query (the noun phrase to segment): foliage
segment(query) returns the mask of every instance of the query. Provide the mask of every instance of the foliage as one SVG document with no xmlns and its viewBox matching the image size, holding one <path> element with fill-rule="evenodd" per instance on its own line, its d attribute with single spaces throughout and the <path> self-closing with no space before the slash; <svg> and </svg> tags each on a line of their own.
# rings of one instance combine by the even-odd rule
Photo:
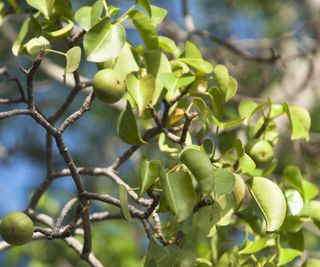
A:
<svg viewBox="0 0 320 267">
<path fill-rule="evenodd" d="M 187 41 L 181 45 L 166 36 L 161 36 L 157 29 L 167 14 L 166 10 L 152 5 L 147 1 L 136 1 L 132 7 L 124 11 L 101 0 L 96 1 L 92 6 L 83 6 L 74 11 L 69 1 L 48 0 L 34 1 L 28 0 L 27 5 L 33 11 L 21 26 L 19 34 L 12 47 L 13 54 L 17 56 L 28 55 L 34 60 L 30 69 L 21 68 L 26 77 L 26 91 L 21 91 L 21 101 L 28 107 L 0 113 L 0 120 L 19 115 L 29 115 L 47 131 L 46 160 L 50 162 L 53 139 L 68 169 L 55 170 L 48 164 L 46 177 L 42 185 L 36 188 L 25 211 L 37 224 L 34 239 L 62 239 L 93 266 L 108 266 L 112 260 L 102 256 L 104 250 L 112 249 L 101 242 L 101 236 L 93 234 L 94 241 L 100 245 L 91 252 L 91 225 L 100 220 L 99 225 L 109 225 L 109 219 L 126 220 L 132 228 L 137 228 L 135 222 L 141 223 L 149 240 L 147 251 L 140 263 L 146 266 L 227 266 L 275 266 L 282 266 L 292 262 L 303 253 L 304 222 L 309 221 L 320 227 L 318 192 L 317 187 L 305 178 L 297 166 L 287 166 L 281 176 L 276 175 L 277 160 L 275 152 L 280 134 L 277 120 L 285 117 L 290 126 L 292 140 L 301 139 L 308 141 L 311 121 L 308 111 L 301 107 L 287 103 L 274 103 L 271 98 L 259 103 L 248 98 L 241 101 L 236 109 L 231 103 L 239 85 L 226 66 L 220 64 L 214 65 L 204 58 L 195 42 Z M 64 132 L 96 103 L 90 82 L 80 81 L 78 67 L 88 61 L 95 63 L 98 69 L 112 69 L 125 79 L 127 90 L 118 107 L 117 135 L 125 143 L 131 146 L 109 166 L 81 168 L 76 165 L 63 140 Z M 80 108 L 70 116 L 64 106 L 50 117 L 42 115 L 33 96 L 33 81 L 42 61 L 49 54 L 65 58 L 64 80 L 70 73 L 74 74 L 76 85 L 72 92 L 88 89 L 86 98 Z M 53 180 L 63 176 L 71 176 L 78 192 L 53 215 L 47 209 L 40 215 L 40 199 Z M 140 187 L 134 188 L 117 174 L 117 170 L 136 150 L 149 146 L 160 153 L 160 157 L 152 158 L 147 154 L 141 155 L 137 167 L 139 171 Z M 116 191 L 104 192 L 90 192 L 84 188 L 81 175 L 105 175 L 115 182 Z M 129 42 L 124 24 L 127 19 L 131 21 L 143 43 L 135 46 Z M 14 0 L 0 6 L 1 16 L 5 16 L 7 10 L 20 10 Z M 225 247 L 220 241 L 233 231 L 236 241 Z M 229 146 L 224 146 L 223 140 L 231 132 L 245 134 L 229 137 Z M 67 41 L 68 49 L 60 50 L 58 43 Z M 65 100 L 68 108 L 76 94 Z M 304 265 L 313 266 L 310 258 Z M 57 127 L 58 119 L 63 118 L 62 123 Z M 158 139 L 158 143 L 151 142 L 153 138 Z M 67 217 L 70 208 L 73 213 Z"/>
</svg>

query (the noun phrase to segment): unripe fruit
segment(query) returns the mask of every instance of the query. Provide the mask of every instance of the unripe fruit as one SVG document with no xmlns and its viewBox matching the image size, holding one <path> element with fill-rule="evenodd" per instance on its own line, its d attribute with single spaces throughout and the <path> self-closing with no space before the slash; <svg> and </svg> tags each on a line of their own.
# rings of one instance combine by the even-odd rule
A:
<svg viewBox="0 0 320 267">
<path fill-rule="evenodd" d="M 120 100 L 124 94 L 125 92 L 125 85 L 124 81 L 119 73 L 112 69 L 104 69 L 99 71 L 95 74 L 95 75 L 93 79 L 93 86 L 94 92 L 98 99 L 105 103 L 110 104 L 114 103 Z"/>
<path fill-rule="evenodd" d="M 26 243 L 31 240 L 33 234 L 34 226 L 34 225 L 31 219 L 25 214 L 21 212 L 13 212 L 6 215 L 1 222 L 0 229 L 1 235 L 3 239 L 3 240 L 12 245 L 22 245 Z"/>
<path fill-rule="evenodd" d="M 264 140 L 251 140 L 246 146 L 246 150 L 256 163 L 265 163 L 269 161 L 273 158 L 273 148 L 271 144 L 268 141 Z"/>
</svg>

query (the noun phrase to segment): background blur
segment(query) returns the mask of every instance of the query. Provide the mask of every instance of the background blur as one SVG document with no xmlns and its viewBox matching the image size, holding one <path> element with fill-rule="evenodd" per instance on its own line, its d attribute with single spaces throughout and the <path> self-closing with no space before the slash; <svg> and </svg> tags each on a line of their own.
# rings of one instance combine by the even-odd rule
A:
<svg viewBox="0 0 320 267">
<path fill-rule="evenodd" d="M 159 29 L 161 33 L 175 39 L 178 44 L 190 38 L 201 47 L 204 57 L 215 65 L 221 63 L 226 65 L 239 84 L 239 91 L 231 104 L 229 112 L 233 112 L 243 97 L 251 97 L 258 101 L 269 97 L 275 102 L 288 102 L 300 105 L 308 109 L 312 117 L 311 139 L 309 143 L 296 141 L 289 145 L 288 133 L 283 130 L 277 149 L 277 154 L 280 160 L 277 173 L 281 174 L 284 165 L 291 163 L 297 164 L 311 181 L 317 182 L 320 174 L 320 125 L 319 121 L 320 103 L 320 1 L 316 0 L 293 1 L 277 0 L 192 0 L 188 1 L 168 0 L 153 0 L 153 4 L 168 9 L 169 13 L 165 22 Z M 28 118 L 22 116 L 0 122 L 0 217 L 11 211 L 24 209 L 31 193 L 42 180 L 45 175 L 44 149 L 45 131 Z M 115 137 L 116 119 L 119 113 L 119 109 L 95 101 L 91 111 L 74 124 L 65 134 L 65 140 L 78 166 L 106 166 L 128 147 Z M 100 237 L 95 240 L 94 247 L 97 257 L 111 266 L 141 266 L 141 259 L 147 243 L 144 237 L 144 233 L 140 226 L 118 221 L 94 224 L 94 234 Z M 86 266 L 71 249 L 70 251 L 61 240 L 41 241 L 12 249 L 0 255 L 0 266 Z M 63 59 L 55 55 L 49 55 L 39 71 L 35 84 L 35 98 L 44 114 L 52 114 L 69 92 L 70 87 L 62 85 L 62 71 L 54 67 L 64 64 Z M 25 56 L 14 57 L 11 52 L 11 46 L 19 28 L 26 17 L 21 16 L 15 17 L 11 16 L 0 28 L 0 68 L 6 66 L 9 70 L 11 77 L 17 77 L 23 82 L 23 76 L 19 73 L 18 66 L 30 64 L 30 60 Z M 66 177 L 55 181 L 41 201 L 40 207 L 47 213 L 54 215 L 75 192 L 71 178 Z M 138 151 L 120 170 L 120 174 L 134 187 L 138 184 L 137 168 L 134 163 L 141 153 L 151 158 L 157 157 L 157 149 Z M 87 190 L 99 192 L 112 192 L 111 183 L 105 177 L 94 179 L 85 179 Z M 17 96 L 15 83 L 8 83 L 5 77 L 0 76 L 0 97 Z M 79 73 L 90 80 L 97 70 L 95 64 L 82 62 Z M 127 28 L 127 36 L 133 44 L 140 44 L 138 36 L 128 23 Z M 108 1 L 108 3 L 123 8 L 122 13 L 133 4 L 133 0 L 127 1 Z M 311 235 L 306 241 L 309 249 L 316 250 L 318 245 L 316 237 Z M 67 113 L 71 113 L 81 105 L 85 95 L 81 93 Z M 92 5 L 93 1 L 71 1 L 75 11 L 82 5 Z M 56 169 L 64 168 L 63 162 L 56 157 L 55 165 Z M 187 20 L 185 4 L 188 8 L 193 21 Z M 0 105 L 0 112 L 15 106 Z M 56 49 L 66 51 L 66 47 L 58 43 Z M 284 120 L 279 123 L 285 125 L 288 121 Z"/>
</svg>

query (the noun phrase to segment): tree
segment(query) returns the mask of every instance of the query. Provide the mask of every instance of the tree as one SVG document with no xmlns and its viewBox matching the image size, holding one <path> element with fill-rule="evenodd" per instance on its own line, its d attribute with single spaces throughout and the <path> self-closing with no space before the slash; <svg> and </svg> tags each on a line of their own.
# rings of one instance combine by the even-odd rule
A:
<svg viewBox="0 0 320 267">
<path fill-rule="evenodd" d="M 212 63 L 205 57 L 197 44 L 200 38 L 208 38 L 248 61 L 274 63 L 281 59 L 278 55 L 255 56 L 205 31 L 196 30 L 188 9 L 188 1 L 182 1 L 186 32 L 177 31 L 176 26 L 164 21 L 168 10 L 151 4 L 146 0 L 138 0 L 129 8 L 123 10 L 102 0 L 95 1 L 92 6 L 72 6 L 70 1 L 54 0 L 39 1 L 27 0 L 25 4 L 14 1 L 0 2 L 1 20 L 4 24 L 12 13 L 16 16 L 28 12 L 28 17 L 20 27 L 18 36 L 12 45 L 12 52 L 17 57 L 29 57 L 19 68 L 21 73 L 14 77 L 6 67 L 1 68 L 1 74 L 8 84 L 13 82 L 16 89 L 0 99 L 0 105 L 17 105 L 0 112 L 1 123 L 12 121 L 22 115 L 29 125 L 34 121 L 38 132 L 45 135 L 44 154 L 40 155 L 41 163 L 47 167 L 44 179 L 34 187 L 24 212 L 34 221 L 35 227 L 31 243 L 37 240 L 45 240 L 41 246 L 42 251 L 47 251 L 54 265 L 60 264 L 53 255 L 63 256 L 79 267 L 83 260 L 94 266 L 229 266 L 279 266 L 297 264 L 315 267 L 319 261 L 315 259 L 306 259 L 303 242 L 308 220 L 318 227 L 320 218 L 317 212 L 319 206 L 317 186 L 304 177 L 299 167 L 289 164 L 282 168 L 283 172 L 279 174 L 276 150 L 281 134 L 278 125 L 288 120 L 291 140 L 310 140 L 311 117 L 305 108 L 286 102 L 273 102 L 271 98 L 255 99 L 237 94 L 238 84 L 225 64 Z M 94 144 L 84 155 L 70 148 L 66 139 L 73 127 L 81 134 L 84 141 L 76 145 L 82 146 L 95 115 L 99 112 L 103 114 L 103 120 L 116 130 L 109 142 L 114 150 L 121 142 L 128 145 L 113 162 L 109 155 L 98 165 L 94 158 L 102 156 L 102 147 Z M 63 100 L 53 88 L 49 94 L 40 98 L 34 86 L 45 63 L 48 67 L 48 58 L 64 66 L 63 76 L 58 78 L 67 86 L 73 83 L 73 87 Z M 52 208 L 56 196 L 49 193 L 57 178 L 73 180 L 73 187 L 57 209 Z M 118 247 L 130 245 L 129 254 L 138 249 L 146 236 L 148 240 L 146 251 L 139 261 L 121 260 L 122 252 L 115 262 L 113 258 Z M 104 244 L 103 232 L 115 219 L 123 237 L 116 237 L 117 243 Z M 0 250 L 18 251 L 11 261 L 13 265 L 26 253 L 27 246 L 17 248 L 1 241 Z M 104 75 L 88 80 L 80 76 L 91 61 Z M 139 182 L 126 178 L 133 176 L 129 172 L 119 170 L 131 160 L 138 172 Z M 139 46 L 129 42 L 127 26 L 134 28 L 141 38 Z M 30 140 L 29 155 L 39 148 L 40 140 Z M 144 234 L 137 243 L 133 234 L 126 235 L 127 230 L 140 232 L 142 226 Z M 79 255 L 70 254 L 53 240 L 60 240 Z M 43 256 L 28 257 L 33 264 L 42 264 Z M 95 138 L 104 138 L 104 133 L 94 126 Z M 103 93 L 105 88 L 115 90 L 117 96 Z M 108 177 L 113 183 L 98 181 L 101 176 Z M 60 100 L 50 102 L 51 94 Z M 105 73 L 113 73 L 109 77 L 104 80 Z M 137 160 L 132 158 L 141 150 Z M 173 28 L 176 36 L 169 35 Z M 122 92 L 124 82 L 127 92 Z"/>
</svg>

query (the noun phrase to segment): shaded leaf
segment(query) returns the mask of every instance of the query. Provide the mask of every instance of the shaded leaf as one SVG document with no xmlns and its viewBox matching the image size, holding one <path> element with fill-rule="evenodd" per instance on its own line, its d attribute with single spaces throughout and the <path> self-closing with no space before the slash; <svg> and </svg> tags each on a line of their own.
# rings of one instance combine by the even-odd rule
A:
<svg viewBox="0 0 320 267">
<path fill-rule="evenodd" d="M 49 20 L 52 12 L 52 10 L 55 0 L 27 0 L 27 3 L 31 6 L 38 10 L 39 11 L 43 14 L 45 18 Z"/>
<path fill-rule="evenodd" d="M 155 181 L 159 176 L 159 169 L 161 165 L 161 161 L 159 160 L 154 160 L 150 161 L 148 160 L 144 157 L 143 156 L 140 160 L 139 167 L 139 173 L 141 184 L 140 195 L 142 195 L 153 185 Z"/>
<path fill-rule="evenodd" d="M 151 16 L 151 8 L 149 0 L 136 0 L 136 4 L 140 5 L 144 10 L 148 12 L 149 16 Z"/>
<path fill-rule="evenodd" d="M 168 254 L 168 253 L 165 249 L 165 248 L 158 244 L 154 238 L 151 238 L 149 242 L 148 250 L 146 260 L 144 266 L 145 267 L 157 266 L 157 264 L 161 259 L 165 258 Z M 154 262 L 155 265 L 152 265 L 152 261 Z"/>
<path fill-rule="evenodd" d="M 91 28 L 95 25 L 100 21 L 102 12 L 103 12 L 104 6 L 103 0 L 98 0 L 92 5 L 90 13 L 90 26 L 89 30 Z"/>
<path fill-rule="evenodd" d="M 89 6 L 84 6 L 80 8 L 75 12 L 74 19 L 80 27 L 86 31 L 90 31 L 88 30 L 93 26 L 91 23 L 91 7 Z"/>
<path fill-rule="evenodd" d="M 172 73 L 164 72 L 165 73 L 160 73 L 159 78 L 162 83 L 168 90 L 169 98 L 174 96 L 174 95 L 177 91 L 179 88 L 184 87 L 190 84 L 195 80 L 195 76 L 191 74 L 186 74 L 179 77 Z"/>
<path fill-rule="evenodd" d="M 302 267 L 316 267 L 320 266 L 320 259 L 316 259 L 311 258 L 307 259 L 303 264 Z"/>
<path fill-rule="evenodd" d="M 160 48 L 171 54 L 175 57 L 177 57 L 179 55 L 180 51 L 180 49 L 178 48 L 173 40 L 165 36 L 158 36 L 158 40 Z"/>
<path fill-rule="evenodd" d="M 191 213 L 195 204 L 196 198 L 195 192 L 192 184 L 192 180 L 188 173 L 184 172 L 173 172 L 165 173 L 163 166 L 160 170 L 160 181 L 163 191 L 164 197 L 167 203 L 171 210 L 177 217 L 178 222 L 185 220 Z"/>
<path fill-rule="evenodd" d="M 235 183 L 235 177 L 232 173 L 225 169 L 214 169 L 215 185 L 215 196 L 218 197 L 222 195 L 231 193 L 233 191 Z"/>
<path fill-rule="evenodd" d="M 179 157 L 181 162 L 188 168 L 199 184 L 203 197 L 211 193 L 214 189 L 214 169 L 207 154 L 204 152 L 188 147 L 181 152 Z"/>
<path fill-rule="evenodd" d="M 110 60 L 116 58 L 120 54 L 125 42 L 126 36 L 124 28 L 119 24 L 111 25 L 110 20 L 107 16 L 89 30 L 86 34 L 83 41 L 85 53 L 88 61 L 98 62 L 102 62 Z"/>
<path fill-rule="evenodd" d="M 139 67 L 134 57 L 133 53 L 129 44 L 127 43 L 126 42 L 121 51 L 121 52 L 117 58 L 114 66 L 114 70 L 121 74 L 123 77 L 124 80 L 128 74 L 139 70 Z"/>
<path fill-rule="evenodd" d="M 119 117 L 117 128 L 117 133 L 121 140 L 129 144 L 139 145 L 147 143 L 141 138 L 139 131 L 138 133 L 138 129 L 136 121 L 130 104 L 128 100 L 127 103 L 125 110 L 122 111 Z"/>
<path fill-rule="evenodd" d="M 286 215 L 286 211 L 287 207 L 285 198 L 280 188 L 275 183 L 270 180 L 263 177 L 255 177 L 249 180 L 249 186 L 250 192 L 260 209 L 265 219 L 267 224 L 266 231 L 269 232 L 273 232 L 279 229 L 283 222 Z"/>
<path fill-rule="evenodd" d="M 125 219 L 130 222 L 131 220 L 132 222 L 132 218 L 130 213 L 128 199 L 128 195 L 126 187 L 122 184 L 120 184 L 119 187 L 119 196 L 121 208 L 122 213 Z"/>
<path fill-rule="evenodd" d="M 239 157 L 239 169 L 241 169 L 243 173 L 251 173 L 255 170 L 256 166 L 255 162 L 253 160 L 249 155 L 245 153 L 240 159 Z"/>
</svg>

